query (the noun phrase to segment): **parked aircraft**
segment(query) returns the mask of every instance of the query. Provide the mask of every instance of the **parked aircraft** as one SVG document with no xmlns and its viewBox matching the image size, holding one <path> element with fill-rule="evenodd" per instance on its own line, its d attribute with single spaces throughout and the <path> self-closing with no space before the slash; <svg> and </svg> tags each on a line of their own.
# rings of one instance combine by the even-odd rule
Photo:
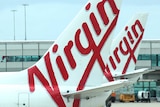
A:
<svg viewBox="0 0 160 107">
<path fill-rule="evenodd" d="M 121 0 L 90 0 L 69 25 L 62 33 L 59 37 L 44 55 L 37 63 L 25 70 L 18 72 L 10 72 L 0 73 L 0 107 L 101 107 L 105 105 L 108 107 L 109 106 L 108 99 L 110 95 L 112 90 L 122 87 L 131 83 L 132 81 L 124 79 L 120 79 L 116 80 L 114 78 L 117 73 L 119 77 L 128 73 L 133 74 L 140 71 L 134 70 L 140 44 L 144 34 L 146 19 L 147 21 L 147 14 L 138 14 L 133 17 L 130 22 L 126 25 L 115 39 L 113 39 L 114 35 L 113 33 L 115 29 L 117 21 L 120 11 Z M 146 69 L 145 68 L 140 70 L 142 75 L 148 69 Z M 134 75 L 130 77 L 134 79 Z"/>
</svg>

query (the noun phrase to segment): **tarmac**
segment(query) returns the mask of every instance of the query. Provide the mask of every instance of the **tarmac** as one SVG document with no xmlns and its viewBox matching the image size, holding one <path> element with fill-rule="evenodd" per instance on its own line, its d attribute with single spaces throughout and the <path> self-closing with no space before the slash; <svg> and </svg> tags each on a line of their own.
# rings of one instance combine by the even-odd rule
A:
<svg viewBox="0 0 160 107">
<path fill-rule="evenodd" d="M 123 103 L 117 102 L 114 103 L 113 102 L 111 107 L 160 107 L 160 102 L 153 102 L 149 103 L 141 102 L 125 102 Z"/>
</svg>

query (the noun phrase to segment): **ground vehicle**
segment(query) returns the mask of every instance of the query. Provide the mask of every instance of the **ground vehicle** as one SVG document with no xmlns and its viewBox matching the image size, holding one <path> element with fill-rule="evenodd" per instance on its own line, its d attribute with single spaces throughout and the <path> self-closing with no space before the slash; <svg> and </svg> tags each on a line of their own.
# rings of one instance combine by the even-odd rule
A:
<svg viewBox="0 0 160 107">
<path fill-rule="evenodd" d="M 115 102 L 116 98 L 116 93 L 114 92 L 112 92 L 111 97 L 111 101 L 114 102 Z"/>
<path fill-rule="evenodd" d="M 129 85 L 129 86 L 124 87 L 120 89 L 119 100 L 121 102 L 134 102 L 135 100 L 134 89 L 133 85 Z"/>
<path fill-rule="evenodd" d="M 134 102 L 135 100 L 135 95 L 133 94 L 120 94 L 120 99 L 119 97 L 120 102 Z"/>
<path fill-rule="evenodd" d="M 148 91 L 138 91 L 137 95 L 136 96 L 136 101 L 139 102 L 139 101 L 144 102 L 145 101 L 146 102 L 150 102 L 150 92 Z"/>
</svg>

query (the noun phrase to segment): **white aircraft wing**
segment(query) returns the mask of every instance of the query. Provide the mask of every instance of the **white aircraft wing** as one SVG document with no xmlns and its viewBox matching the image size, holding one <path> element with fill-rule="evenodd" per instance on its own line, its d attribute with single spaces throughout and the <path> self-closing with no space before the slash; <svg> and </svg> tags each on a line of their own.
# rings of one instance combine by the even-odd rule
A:
<svg viewBox="0 0 160 107">
<path fill-rule="evenodd" d="M 129 84 L 130 82 L 128 80 L 124 79 L 125 80 L 119 80 L 103 84 L 102 86 L 96 87 L 90 89 L 82 90 L 74 92 L 64 93 L 63 96 L 67 98 L 71 98 L 82 99 L 88 99 L 94 97 L 95 97 L 104 93 L 105 92 L 112 90 L 117 89 L 121 87 L 123 87 Z"/>
</svg>

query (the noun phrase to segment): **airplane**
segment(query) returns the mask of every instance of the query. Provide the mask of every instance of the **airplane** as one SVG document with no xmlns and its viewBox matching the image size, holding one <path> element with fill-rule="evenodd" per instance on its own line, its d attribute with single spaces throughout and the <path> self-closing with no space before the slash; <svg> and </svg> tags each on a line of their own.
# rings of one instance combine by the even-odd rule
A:
<svg viewBox="0 0 160 107">
<path fill-rule="evenodd" d="M 114 35 L 113 33 L 115 29 L 120 12 L 120 8 L 122 0 L 89 0 L 85 6 L 73 20 L 69 25 L 61 34 L 40 60 L 32 66 L 22 71 L 18 72 L 4 72 L 0 73 L 0 107 L 105 107 L 103 106 L 109 107 L 111 106 L 108 99 L 113 89 L 114 90 L 132 83 L 129 79 L 115 79 L 116 75 L 114 74 L 118 74 L 117 76 L 131 75 L 136 73 L 136 76 L 148 72 L 146 68 L 141 69 L 138 75 L 139 70 L 134 70 L 137 56 L 138 56 L 139 47 L 144 33 L 146 20 L 148 15 L 146 14 L 136 14 L 131 20 L 124 28 L 115 39 L 113 39 Z M 134 74 L 131 78 L 135 78 Z"/>
</svg>

